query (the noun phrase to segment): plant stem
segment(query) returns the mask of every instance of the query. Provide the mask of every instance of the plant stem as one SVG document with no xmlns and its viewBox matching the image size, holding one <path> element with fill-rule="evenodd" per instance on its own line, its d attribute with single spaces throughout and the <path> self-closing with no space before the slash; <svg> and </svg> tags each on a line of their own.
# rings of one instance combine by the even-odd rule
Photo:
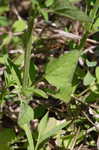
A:
<svg viewBox="0 0 99 150">
<path fill-rule="evenodd" d="M 90 31 L 92 29 L 93 25 L 95 22 L 96 15 L 99 8 L 99 0 L 96 0 L 96 1 L 92 10 L 90 13 L 90 17 L 92 18 L 92 24 L 88 27 L 90 27 Z"/>
<path fill-rule="evenodd" d="M 94 20 L 96 16 L 97 11 L 99 7 L 99 0 L 96 0 L 94 7 L 91 12 L 90 15 L 91 19 L 92 17 L 92 22 L 85 25 L 86 31 L 82 38 L 78 47 L 78 48 L 81 52 L 83 48 L 88 37 L 88 35 L 90 32 L 92 28 L 94 21 Z"/>
<path fill-rule="evenodd" d="M 83 36 L 78 47 L 78 49 L 82 52 L 83 47 L 84 48 L 86 41 L 88 37 L 88 33 L 90 32 L 86 31 Z"/>
<path fill-rule="evenodd" d="M 29 18 L 28 25 L 28 29 L 26 35 L 26 41 L 24 41 L 25 45 L 24 43 L 25 47 L 25 51 L 24 60 L 24 65 L 23 80 L 23 87 L 24 89 L 28 87 L 29 83 L 29 74 L 30 60 L 32 45 L 32 38 L 33 28 L 34 18 L 30 16 Z"/>
</svg>

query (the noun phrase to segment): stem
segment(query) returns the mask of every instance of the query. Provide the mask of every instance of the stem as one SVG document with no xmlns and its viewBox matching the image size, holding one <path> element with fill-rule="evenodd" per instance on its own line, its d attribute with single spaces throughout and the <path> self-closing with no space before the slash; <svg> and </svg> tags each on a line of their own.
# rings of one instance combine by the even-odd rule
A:
<svg viewBox="0 0 99 150">
<path fill-rule="evenodd" d="M 91 12 L 90 11 L 90 16 L 92 19 L 92 24 L 90 26 L 90 31 L 92 29 L 96 16 L 97 12 L 99 8 L 99 0 L 96 0 L 95 4 Z"/>
<path fill-rule="evenodd" d="M 97 11 L 99 7 L 99 0 L 96 0 L 94 7 L 91 12 L 90 15 L 91 19 L 92 17 L 92 22 L 85 25 L 86 31 L 82 38 L 78 47 L 78 48 L 81 52 L 83 48 L 88 37 L 88 33 L 91 31 L 94 21 L 94 20 L 96 16 Z"/>
<path fill-rule="evenodd" d="M 34 18 L 30 16 L 29 18 L 28 25 L 28 29 L 26 35 L 26 41 L 23 42 L 27 42 L 25 44 L 25 50 L 24 61 L 24 65 L 23 80 L 23 87 L 24 89 L 28 87 L 29 83 L 29 74 L 30 60 L 32 45 L 32 38 L 33 28 Z"/>
<path fill-rule="evenodd" d="M 83 47 L 84 48 L 86 41 L 88 37 L 88 33 L 90 32 L 86 31 L 82 38 L 78 47 L 78 49 L 82 51 Z"/>
</svg>

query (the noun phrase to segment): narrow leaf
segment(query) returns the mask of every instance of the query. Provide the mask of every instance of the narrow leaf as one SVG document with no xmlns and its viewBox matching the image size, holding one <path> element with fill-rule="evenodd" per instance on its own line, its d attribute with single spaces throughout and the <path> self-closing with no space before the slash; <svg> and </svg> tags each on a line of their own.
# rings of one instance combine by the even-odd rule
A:
<svg viewBox="0 0 99 150">
<path fill-rule="evenodd" d="M 29 124 L 31 119 L 32 121 L 34 117 L 34 113 L 33 110 L 28 104 L 24 103 L 22 103 L 21 106 L 20 110 L 21 108 L 21 110 L 19 114 L 18 123 L 19 124 L 21 128 L 23 128 L 26 134 L 28 141 L 29 145 L 28 150 L 34 150 L 34 145 L 32 135 Z"/>
<path fill-rule="evenodd" d="M 38 126 L 38 131 L 40 136 L 43 134 L 47 125 L 48 119 L 48 113 L 45 114 L 45 115 L 41 120 Z"/>
<path fill-rule="evenodd" d="M 70 0 L 58 0 L 54 2 L 51 8 L 54 12 L 55 13 L 56 13 L 63 16 L 69 17 L 69 18 L 81 21 L 86 22 L 91 22 L 90 18 L 83 12 L 81 11 L 70 2 L 68 1 Z"/>
<path fill-rule="evenodd" d="M 35 95 L 40 96 L 44 98 L 48 98 L 48 96 L 43 90 L 35 88 L 34 90 L 34 94 L 37 94 Z"/>
<path fill-rule="evenodd" d="M 38 126 L 38 131 L 39 133 L 37 142 L 35 150 L 37 150 L 40 143 L 41 142 L 39 142 L 41 137 L 42 137 L 47 126 L 48 118 L 48 113 L 45 114 L 45 115 L 41 120 Z"/>
<path fill-rule="evenodd" d="M 29 126 L 27 125 L 29 124 L 24 124 L 23 126 L 23 130 L 24 129 L 28 140 L 29 146 L 28 145 L 28 150 L 34 150 L 34 145 L 31 131 Z"/>
</svg>

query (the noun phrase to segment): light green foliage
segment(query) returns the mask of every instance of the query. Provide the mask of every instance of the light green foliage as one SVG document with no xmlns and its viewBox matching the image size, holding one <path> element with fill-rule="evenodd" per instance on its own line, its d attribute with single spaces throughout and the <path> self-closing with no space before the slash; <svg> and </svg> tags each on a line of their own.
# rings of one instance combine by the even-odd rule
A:
<svg viewBox="0 0 99 150">
<path fill-rule="evenodd" d="M 37 144 L 35 150 L 37 150 L 39 146 L 43 141 L 51 136 L 52 136 L 58 133 L 59 131 L 60 130 L 66 126 L 66 125 L 70 123 L 71 122 L 68 123 L 64 121 L 64 123 L 60 123 L 59 121 L 59 124 L 53 124 L 52 122 L 52 126 L 48 124 L 50 124 L 50 123 L 48 119 L 48 114 L 45 114 L 45 115 L 40 122 L 38 128 L 39 135 L 38 136 Z"/>
<path fill-rule="evenodd" d="M 84 81 L 83 82 L 85 86 L 86 86 L 90 85 L 94 83 L 95 79 L 89 71 L 88 71 L 85 77 L 84 76 Z"/>
<path fill-rule="evenodd" d="M 86 1 L 87 6 L 83 7 L 86 13 L 77 8 L 74 4 L 81 0 L 31 0 L 32 5 L 28 6 L 29 14 L 27 22 L 21 19 L 21 11 L 18 15 L 19 20 L 14 20 L 12 16 L 15 15 L 15 12 L 11 14 L 9 8 L 10 0 L 1 0 L 0 3 L 0 72 L 0 112 L 1 110 L 0 116 L 2 119 L 2 114 L 7 116 L 10 119 L 9 113 L 4 112 L 2 108 L 6 106 L 5 101 L 12 100 L 16 105 L 18 101 L 19 116 L 17 120 L 16 120 L 14 128 L 18 125 L 19 139 L 11 129 L 2 128 L 3 119 L 0 124 L 1 128 L 0 135 L 0 150 L 10 150 L 17 149 L 38 150 L 51 149 L 49 140 L 47 145 L 45 142 L 50 138 L 55 139 L 55 149 L 58 145 L 60 149 L 76 149 L 78 145 L 83 143 L 89 146 L 91 142 L 95 141 L 95 140 L 88 137 L 91 133 L 85 134 L 93 126 L 88 122 L 87 124 L 87 117 L 83 115 L 83 110 L 86 114 L 87 104 L 88 102 L 88 110 L 91 106 L 96 114 L 93 116 L 93 120 L 98 122 L 99 120 L 96 116 L 97 114 L 99 117 L 99 111 L 95 110 L 97 106 L 99 97 L 99 67 L 95 67 L 99 64 L 98 63 L 96 56 L 91 59 L 90 55 L 82 52 L 87 46 L 86 41 L 89 33 L 98 31 L 99 23 L 98 13 L 99 5 L 99 0 Z M 35 61 L 38 54 L 38 50 L 35 46 L 35 41 L 40 46 L 38 41 L 42 40 L 39 34 L 35 37 L 35 29 L 40 17 L 40 21 L 49 21 L 52 16 L 51 22 L 54 23 L 54 15 L 56 17 L 60 16 L 64 16 L 69 19 L 66 20 L 66 26 L 69 21 L 69 25 L 61 28 L 65 31 L 73 31 L 73 26 L 74 20 L 80 21 L 80 26 L 76 28 L 78 33 L 84 33 L 80 39 L 76 41 L 70 41 L 70 39 L 66 39 L 66 43 L 63 43 L 64 47 L 62 47 L 63 51 L 59 57 L 55 58 L 54 55 L 50 57 L 50 51 L 48 55 L 41 52 L 40 57 L 44 56 L 50 62 L 44 62 L 43 66 L 45 70 L 44 75 L 43 73 L 39 74 L 39 63 L 37 68 Z M 83 63 L 82 67 L 80 63 L 77 67 L 79 57 L 82 53 L 84 63 Z M 13 103 L 11 106 L 7 106 L 12 116 L 13 116 Z M 34 109 L 29 106 L 30 100 L 33 100 L 33 104 L 36 103 L 36 108 L 34 104 Z M 44 87 L 40 87 L 38 83 L 43 82 Z M 50 100 L 54 102 L 55 99 L 55 103 L 51 103 L 51 108 L 50 105 Z M 95 103 L 95 107 L 90 105 L 91 103 Z M 30 120 L 34 121 L 31 127 Z M 96 130 L 94 128 L 95 135 L 98 135 Z M 64 49 L 65 45 L 70 50 Z M 23 129 L 20 133 L 19 127 Z M 36 128 L 35 125 L 35 120 L 37 120 Z M 49 117 L 54 114 L 54 118 Z M 44 48 L 47 47 L 41 43 Z M 20 55 L 20 49 L 23 50 Z M 33 53 L 32 58 L 31 57 L 31 52 Z M 57 101 L 59 101 L 58 107 L 57 105 Z M 55 27 L 52 27 L 54 32 Z M 16 6 L 16 10 L 19 11 L 17 7 Z M 11 6 L 11 12 L 13 11 Z M 28 30 L 24 32 L 26 28 Z M 22 32 L 17 34 L 16 32 Z M 50 113 L 48 116 L 48 110 Z M 22 147 L 20 147 L 22 141 Z M 9 12 L 7 15 L 7 10 Z M 42 101 L 44 103 L 42 106 Z M 13 1 L 10 2 L 13 4 Z M 4 68 L 4 71 L 1 69 Z M 88 115 L 90 114 L 89 110 Z M 72 100 L 70 104 L 70 100 Z M 47 39 L 46 42 L 47 45 Z M 58 120 L 56 118 L 57 116 Z"/>
<path fill-rule="evenodd" d="M 5 77 L 7 82 L 7 86 L 11 86 L 12 84 L 12 86 L 16 84 L 17 85 L 20 87 L 21 85 L 21 75 L 18 67 L 9 59 L 8 59 L 6 63 L 7 69 L 7 71 L 5 73 Z"/>
<path fill-rule="evenodd" d="M 46 4 L 47 7 L 51 6 L 53 4 L 54 0 L 46 0 L 45 4 Z"/>
<path fill-rule="evenodd" d="M 49 95 L 53 95 L 52 96 L 61 100 L 67 103 L 71 100 L 71 97 L 75 88 L 76 87 L 73 88 L 72 84 L 68 84 L 67 82 L 66 86 L 62 87 L 60 87 L 60 88 L 55 94 L 49 93 Z"/>
<path fill-rule="evenodd" d="M 70 2 L 75 3 L 79 2 L 81 0 L 69 0 Z"/>
<path fill-rule="evenodd" d="M 56 59 L 52 59 L 48 64 L 46 67 L 45 74 L 45 79 L 51 84 L 56 87 L 59 91 L 55 94 L 53 95 L 58 98 L 59 98 L 64 101 L 67 102 L 69 101 L 73 90 L 72 81 L 73 77 L 76 67 L 80 53 L 79 51 L 75 50 L 73 51 L 72 51 L 63 55 Z"/>
<path fill-rule="evenodd" d="M 22 20 L 18 20 L 13 24 L 12 28 L 14 32 L 21 32 L 26 29 L 27 25 L 25 21 L 21 19 Z"/>
<path fill-rule="evenodd" d="M 44 98 L 48 98 L 47 94 L 42 90 L 40 89 L 34 88 L 34 94 L 40 96 Z"/>
<path fill-rule="evenodd" d="M 24 102 L 22 102 L 20 110 L 19 119 L 18 118 L 18 123 L 22 128 L 24 125 L 25 124 L 29 124 L 31 119 L 32 121 L 34 117 L 33 109 Z M 30 114 L 31 114 L 31 115 L 30 116 Z"/>
<path fill-rule="evenodd" d="M 91 19 L 92 24 L 91 22 L 91 24 L 87 24 L 87 27 L 90 32 L 91 32 L 91 31 L 93 28 L 96 32 L 97 28 L 98 27 L 94 26 L 95 21 L 96 23 L 97 21 L 98 17 L 97 19 L 98 16 L 97 15 L 99 7 L 99 0 L 97 0 L 94 2 L 93 9 L 92 8 L 89 15 Z"/>
<path fill-rule="evenodd" d="M 48 120 L 48 114 L 47 112 L 40 122 L 38 126 L 39 138 L 41 137 L 41 136 L 44 132 L 46 128 Z"/>
<path fill-rule="evenodd" d="M 96 61 L 92 61 L 92 62 L 88 60 L 86 60 L 86 63 L 88 67 L 94 67 L 98 64 L 97 63 Z"/>
<path fill-rule="evenodd" d="M 44 98 L 48 98 L 47 94 L 42 90 L 34 87 L 28 87 L 30 88 L 22 89 L 22 91 L 24 94 L 24 95 L 28 97 L 29 96 L 33 95 L 40 96 Z"/>
<path fill-rule="evenodd" d="M 23 128 L 26 134 L 28 141 L 29 144 L 27 150 L 34 150 L 34 146 L 32 134 L 30 128 L 28 124 L 24 124 L 22 128 Z"/>
<path fill-rule="evenodd" d="M 58 88 L 63 87 L 67 84 L 65 83 L 71 83 L 72 81 L 72 80 L 74 73 L 78 60 L 80 53 L 79 51 L 75 50 L 72 51 L 67 53 L 62 56 L 59 56 L 61 57 L 54 59 L 56 58 L 52 58 L 48 64 L 47 64 L 45 72 L 45 79 L 49 81 L 49 83 L 57 87 Z"/>
<path fill-rule="evenodd" d="M 96 67 L 96 71 L 95 69 L 96 75 L 97 82 L 99 85 L 99 67 Z"/>
<path fill-rule="evenodd" d="M 2 48 L 7 45 L 10 44 L 11 40 L 12 40 L 12 36 L 9 34 L 7 34 L 2 43 L 0 46 L 0 48 Z"/>
<path fill-rule="evenodd" d="M 93 25 L 93 30 L 94 32 L 98 32 L 99 30 L 99 17 Z"/>
<path fill-rule="evenodd" d="M 28 150 L 34 150 L 34 145 L 32 137 L 32 134 L 30 129 L 30 125 L 28 124 L 30 124 L 30 120 L 33 120 L 34 118 L 34 114 L 33 109 L 24 102 L 22 102 L 19 115 L 18 124 L 19 124 L 21 128 L 23 128 L 26 134 L 28 141 L 29 145 Z"/>
</svg>

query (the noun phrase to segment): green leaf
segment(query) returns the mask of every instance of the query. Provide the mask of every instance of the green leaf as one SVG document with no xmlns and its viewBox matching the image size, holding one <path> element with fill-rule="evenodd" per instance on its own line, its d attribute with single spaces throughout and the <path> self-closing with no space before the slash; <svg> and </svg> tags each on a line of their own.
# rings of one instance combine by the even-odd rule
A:
<svg viewBox="0 0 99 150">
<path fill-rule="evenodd" d="M 48 98 L 48 96 L 43 90 L 35 88 L 34 90 L 34 94 L 35 94 L 44 98 Z"/>
<path fill-rule="evenodd" d="M 48 114 L 47 112 L 41 120 L 38 126 L 38 133 L 39 133 L 37 142 L 35 150 L 37 150 L 40 143 L 40 139 L 43 135 L 47 125 L 48 119 Z"/>
<path fill-rule="evenodd" d="M 14 31 L 15 32 L 21 32 L 26 29 L 27 25 L 25 21 L 21 19 L 22 20 L 18 20 L 13 24 L 12 28 Z"/>
<path fill-rule="evenodd" d="M 70 101 L 71 96 L 73 92 L 73 88 L 71 84 L 67 84 L 65 87 L 61 87 L 58 93 L 57 91 L 55 94 L 48 93 L 50 94 L 54 97 L 59 99 L 67 103 Z"/>
<path fill-rule="evenodd" d="M 81 11 L 71 3 L 70 4 L 69 0 L 58 0 L 54 2 L 51 8 L 52 9 L 54 13 L 64 16 L 68 17 L 72 19 L 81 21 L 86 22 L 91 22 L 90 18 L 83 12 Z"/>
<path fill-rule="evenodd" d="M 15 65 L 9 58 L 8 61 L 8 71 L 9 69 L 8 74 L 10 70 L 10 73 L 8 77 L 8 81 L 9 79 L 9 78 L 13 80 L 14 82 L 15 83 L 19 86 L 21 86 L 21 73 L 17 65 Z"/>
<path fill-rule="evenodd" d="M 76 3 L 80 1 L 81 0 L 68 0 L 72 3 Z"/>
<path fill-rule="evenodd" d="M 34 118 L 34 114 L 33 110 L 27 103 L 23 102 L 21 104 L 20 110 L 21 110 L 19 114 L 18 123 L 19 124 L 21 128 L 23 128 L 27 136 L 27 137 L 29 144 L 29 148 L 27 149 L 31 150 L 34 150 L 34 145 L 32 135 L 29 124 L 31 120 L 35 119 Z"/>
<path fill-rule="evenodd" d="M 0 64 L 5 64 L 4 57 L 2 56 L 0 56 Z"/>
<path fill-rule="evenodd" d="M 99 85 L 99 67 L 96 67 L 96 70 L 95 70 L 97 82 Z"/>
<path fill-rule="evenodd" d="M 92 62 L 88 60 L 86 60 L 86 63 L 88 67 L 93 67 L 97 65 L 97 62 L 96 61 L 92 61 Z"/>
<path fill-rule="evenodd" d="M 9 11 L 9 7 L 6 5 L 4 6 L 0 6 L 0 15 L 1 15 L 5 12 Z"/>
<path fill-rule="evenodd" d="M 3 26 L 8 26 L 9 24 L 9 20 L 4 16 L 0 16 L 0 27 L 2 26 L 5 27 Z"/>
<path fill-rule="evenodd" d="M 58 10 L 69 9 L 74 6 L 67 0 L 56 0 L 58 1 L 54 1 L 53 5 L 54 6 L 50 7 L 56 11 Z"/>
<path fill-rule="evenodd" d="M 20 110 L 21 110 L 19 114 L 18 123 L 22 128 L 24 126 L 22 125 L 29 124 L 30 120 L 33 120 L 34 116 L 34 114 L 33 110 L 28 104 L 24 103 L 22 103 L 21 106 Z"/>
<path fill-rule="evenodd" d="M 2 43 L 0 46 L 0 49 L 7 45 L 11 42 L 12 38 L 13 37 L 9 34 L 7 34 Z"/>
<path fill-rule="evenodd" d="M 50 130 L 49 128 L 49 131 L 46 131 L 46 128 L 45 131 L 41 137 L 39 139 L 38 143 L 40 144 L 41 143 L 46 139 L 56 134 L 63 128 L 67 125 L 67 122 L 63 122 L 65 123 L 61 123 L 57 125 L 53 128 Z"/>
<path fill-rule="evenodd" d="M 94 24 L 94 21 L 96 17 L 99 7 L 99 0 L 95 0 L 94 6 L 93 7 L 90 12 L 90 15 L 92 22 L 91 26 L 92 25 Z"/>
<path fill-rule="evenodd" d="M 46 4 L 47 7 L 51 6 L 53 4 L 54 0 L 46 0 L 45 4 Z"/>
<path fill-rule="evenodd" d="M 10 145 L 12 141 L 15 141 L 13 140 L 17 137 L 16 136 L 12 129 L 2 128 L 0 132 L 0 149 L 5 150 L 12 150 L 9 145 Z"/>
<path fill-rule="evenodd" d="M 99 93 L 97 94 L 93 92 L 92 92 L 85 98 L 85 102 L 89 103 L 93 103 L 97 102 L 97 101 L 99 97 Z"/>
<path fill-rule="evenodd" d="M 39 137 L 41 137 L 45 130 L 47 125 L 48 119 L 48 114 L 47 112 L 41 120 L 38 126 Z"/>
<path fill-rule="evenodd" d="M 44 134 L 49 132 L 55 128 L 56 128 L 56 126 L 62 123 L 63 123 L 63 121 L 55 119 L 56 118 L 50 117 L 47 124 L 46 128 L 44 132 Z M 65 128 L 69 126 L 70 126 L 71 122 L 72 121 L 66 121 L 66 125 Z"/>
<path fill-rule="evenodd" d="M 48 12 L 44 10 L 46 9 L 41 8 L 43 9 L 39 9 L 40 12 L 46 21 L 48 21 Z"/>
<path fill-rule="evenodd" d="M 30 80 L 30 85 L 34 83 L 32 82 L 35 82 L 36 77 L 37 73 L 37 68 L 35 64 L 34 65 L 33 61 L 30 61 L 29 76 Z"/>
<path fill-rule="evenodd" d="M 22 91 L 25 96 L 29 96 L 34 94 L 34 95 L 43 97 L 44 98 L 48 98 L 47 94 L 42 90 L 34 87 L 34 86 L 30 87 L 29 87 L 25 89 L 22 89 Z"/>
<path fill-rule="evenodd" d="M 71 97 L 71 95 L 74 89 L 72 85 L 72 81 L 73 77 L 76 67 L 80 53 L 78 50 L 74 50 L 74 51 L 69 52 L 60 57 L 56 59 L 52 58 L 52 60 L 47 64 L 45 72 L 45 78 L 48 82 L 54 86 L 57 86 L 55 87 L 59 90 L 55 93 L 57 94 L 52 94 L 54 97 L 59 98 L 64 101 L 66 102 L 70 102 L 69 101 Z"/>
<path fill-rule="evenodd" d="M 16 58 L 14 60 L 14 64 L 18 66 L 22 65 L 22 64 L 24 60 L 24 56 L 25 55 L 21 54 Z"/>
<path fill-rule="evenodd" d="M 73 77 L 76 67 L 80 53 L 78 50 L 74 50 L 74 51 L 69 52 L 60 57 L 55 59 L 53 57 L 51 60 L 47 65 L 46 67 L 45 74 L 45 78 L 48 82 L 54 86 L 58 87 L 56 88 L 64 87 L 66 87 L 64 86 L 68 83 L 71 83 L 73 78 Z"/>
<path fill-rule="evenodd" d="M 93 31 L 98 32 L 99 30 L 99 18 L 98 18 L 93 25 Z"/>
<path fill-rule="evenodd" d="M 28 150 L 34 150 L 34 145 L 32 135 L 30 128 L 28 124 L 24 124 L 23 126 L 23 130 L 24 129 L 29 143 Z"/>
<path fill-rule="evenodd" d="M 84 78 L 83 82 L 85 86 L 92 85 L 90 84 L 94 83 L 95 79 L 89 71 L 88 71 L 85 77 Z"/>
</svg>

